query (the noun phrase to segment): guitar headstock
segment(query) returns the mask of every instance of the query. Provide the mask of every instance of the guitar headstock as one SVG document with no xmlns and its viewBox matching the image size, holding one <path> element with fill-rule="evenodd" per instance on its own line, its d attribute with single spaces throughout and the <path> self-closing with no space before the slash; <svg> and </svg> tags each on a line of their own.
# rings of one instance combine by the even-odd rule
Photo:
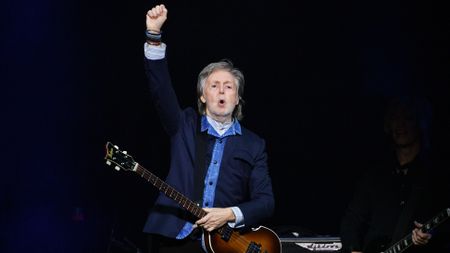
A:
<svg viewBox="0 0 450 253">
<path fill-rule="evenodd" d="M 105 155 L 106 164 L 112 166 L 114 165 L 114 168 L 119 171 L 121 169 L 133 171 L 136 170 L 137 164 L 134 160 L 130 155 L 128 155 L 126 151 L 122 151 L 115 145 L 109 142 L 107 142 L 106 147 L 106 157 Z"/>
</svg>

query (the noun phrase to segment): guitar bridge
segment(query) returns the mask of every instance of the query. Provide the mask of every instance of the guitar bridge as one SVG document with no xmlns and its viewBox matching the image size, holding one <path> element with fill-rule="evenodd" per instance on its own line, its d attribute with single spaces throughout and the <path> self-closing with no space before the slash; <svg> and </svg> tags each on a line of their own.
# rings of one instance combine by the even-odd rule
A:
<svg viewBox="0 0 450 253">
<path fill-rule="evenodd" d="M 250 242 L 250 243 L 246 251 L 246 253 L 260 253 L 261 251 L 261 244 L 258 244 L 254 242 Z"/>
</svg>

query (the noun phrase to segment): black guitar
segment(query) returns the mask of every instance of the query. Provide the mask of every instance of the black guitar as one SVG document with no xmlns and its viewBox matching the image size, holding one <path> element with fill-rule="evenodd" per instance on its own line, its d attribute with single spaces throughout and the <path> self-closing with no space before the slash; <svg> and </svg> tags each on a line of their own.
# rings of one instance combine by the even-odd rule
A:
<svg viewBox="0 0 450 253">
<path fill-rule="evenodd" d="M 399 253 L 403 252 L 413 245 L 412 237 L 412 233 L 409 233 L 409 234 L 403 237 L 402 239 L 386 248 L 383 244 L 378 248 L 382 250 L 373 250 L 373 252 L 390 253 Z M 442 223 L 450 217 L 450 208 L 446 208 L 440 212 L 428 221 L 424 223 L 422 229 L 421 227 L 422 232 L 428 232 L 433 229 L 437 227 L 438 225 Z"/>
<path fill-rule="evenodd" d="M 281 241 L 275 232 L 265 226 L 260 226 L 247 232 L 239 232 L 226 225 L 211 232 L 204 231 L 203 236 L 208 253 L 281 253 Z M 118 147 L 108 142 L 106 145 L 106 155 L 105 157 L 107 165 L 114 166 L 116 170 L 124 169 L 123 170 L 136 172 L 167 196 L 175 201 L 182 207 L 199 219 L 203 217 L 207 214 L 202 208 L 172 187 L 137 163 L 132 157 L 125 152 L 118 149 Z"/>
</svg>

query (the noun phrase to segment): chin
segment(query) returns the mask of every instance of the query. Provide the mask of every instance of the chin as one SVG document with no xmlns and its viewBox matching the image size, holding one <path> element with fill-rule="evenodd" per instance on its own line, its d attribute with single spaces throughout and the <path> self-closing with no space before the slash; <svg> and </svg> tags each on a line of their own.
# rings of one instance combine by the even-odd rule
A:
<svg viewBox="0 0 450 253">
<path fill-rule="evenodd" d="M 218 112 L 213 114 L 221 117 L 227 117 L 231 116 L 231 113 L 229 112 Z"/>
</svg>

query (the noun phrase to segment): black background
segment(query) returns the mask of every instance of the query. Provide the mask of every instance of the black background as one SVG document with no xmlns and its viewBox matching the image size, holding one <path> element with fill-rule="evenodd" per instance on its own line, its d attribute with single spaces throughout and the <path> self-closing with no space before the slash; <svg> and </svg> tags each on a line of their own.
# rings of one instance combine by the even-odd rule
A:
<svg viewBox="0 0 450 253">
<path fill-rule="evenodd" d="M 442 1 L 242 1 L 228 0 L 224 1 L 163 1 L 169 10 L 168 19 L 163 28 L 163 39 L 168 46 L 167 55 L 174 85 L 182 105 L 188 106 L 196 104 L 195 84 L 198 73 L 207 63 L 225 58 L 231 59 L 246 75 L 244 118 L 242 123 L 266 139 L 277 207 L 269 226 L 294 226 L 308 234 L 338 236 L 339 220 L 349 200 L 356 179 L 364 169 L 364 164 L 375 160 L 386 143 L 382 119 L 385 99 L 389 96 L 406 93 L 423 94 L 429 98 L 434 108 L 433 147 L 440 156 L 448 156 L 449 120 L 449 34 L 450 22 Z M 143 49 L 146 11 L 159 2 L 149 1 L 104 1 L 6 0 L 2 17 L 2 151 L 0 252 L 107 252 L 117 248 L 119 242 L 145 250 L 145 238 L 142 231 L 147 213 L 157 194 L 156 189 L 134 174 L 116 171 L 104 164 L 104 143 L 110 141 L 127 151 L 143 166 L 164 178 L 168 164 L 168 139 L 162 129 L 149 97 L 143 69 Z"/>
</svg>

